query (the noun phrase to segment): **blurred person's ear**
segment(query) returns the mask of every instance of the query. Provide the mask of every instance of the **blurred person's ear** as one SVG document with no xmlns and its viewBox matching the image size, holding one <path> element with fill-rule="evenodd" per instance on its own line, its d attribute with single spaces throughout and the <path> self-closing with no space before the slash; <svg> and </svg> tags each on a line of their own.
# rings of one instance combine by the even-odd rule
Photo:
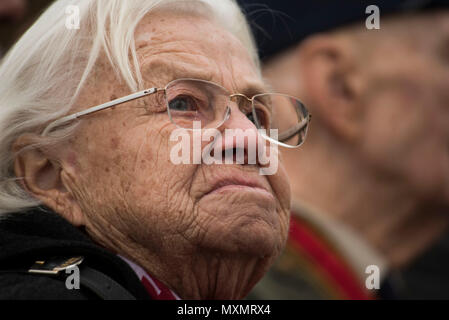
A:
<svg viewBox="0 0 449 320">
<path fill-rule="evenodd" d="M 345 39 L 330 35 L 319 35 L 306 40 L 298 47 L 299 70 L 298 70 L 306 102 L 310 107 L 314 116 L 318 118 L 333 134 L 349 142 L 354 142 L 357 138 L 360 131 L 360 121 L 362 110 L 359 104 L 360 98 L 360 74 L 358 74 L 357 62 L 351 43 Z"/>
</svg>

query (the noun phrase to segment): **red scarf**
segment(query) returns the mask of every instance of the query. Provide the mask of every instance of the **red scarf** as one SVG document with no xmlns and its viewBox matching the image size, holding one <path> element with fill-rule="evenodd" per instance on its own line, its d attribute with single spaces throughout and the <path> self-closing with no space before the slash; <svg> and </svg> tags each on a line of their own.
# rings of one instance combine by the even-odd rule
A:
<svg viewBox="0 0 449 320">
<path fill-rule="evenodd" d="M 136 264 L 121 256 L 120 256 L 134 271 L 140 280 L 150 296 L 154 300 L 181 300 L 179 296 L 164 284 L 148 274 L 145 270 Z"/>
</svg>

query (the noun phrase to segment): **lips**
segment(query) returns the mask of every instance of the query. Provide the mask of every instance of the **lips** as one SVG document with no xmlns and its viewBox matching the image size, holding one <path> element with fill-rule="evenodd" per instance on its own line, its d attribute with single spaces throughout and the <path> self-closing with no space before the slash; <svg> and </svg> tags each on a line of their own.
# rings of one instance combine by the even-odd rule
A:
<svg viewBox="0 0 449 320">
<path fill-rule="evenodd" d="M 242 190 L 249 190 L 256 191 L 271 194 L 270 190 L 260 182 L 255 179 L 252 179 L 248 177 L 243 177 L 235 177 L 222 179 L 217 181 L 213 183 L 213 187 L 205 195 L 222 192 L 229 190 L 237 191 Z"/>
</svg>

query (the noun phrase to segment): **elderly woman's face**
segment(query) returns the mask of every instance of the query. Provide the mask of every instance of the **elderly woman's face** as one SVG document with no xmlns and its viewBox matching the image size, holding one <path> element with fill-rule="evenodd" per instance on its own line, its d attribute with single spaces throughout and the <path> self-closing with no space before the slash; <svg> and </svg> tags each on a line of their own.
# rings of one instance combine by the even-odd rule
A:
<svg viewBox="0 0 449 320">
<path fill-rule="evenodd" d="M 217 263 L 218 255 L 233 257 L 236 261 L 241 257 L 257 257 L 263 270 L 280 251 L 286 239 L 289 214 L 290 191 L 282 165 L 274 176 L 261 176 L 257 165 L 174 165 L 170 159 L 171 148 L 178 142 L 169 142 L 169 136 L 176 127 L 171 123 L 167 112 L 149 113 L 138 107 L 140 101 L 133 101 L 119 107 L 87 116 L 74 139 L 67 145 L 63 163 L 68 169 L 63 179 L 84 215 L 83 223 L 93 238 L 115 251 L 145 248 L 154 259 L 179 271 L 183 264 L 190 267 Z M 172 80 L 180 78 L 198 78 L 216 82 L 231 92 L 246 92 L 263 84 L 246 50 L 238 40 L 215 24 L 202 17 L 180 15 L 166 12 L 151 15 L 141 22 L 136 32 L 137 52 L 146 87 L 163 87 Z M 123 84 L 119 83 L 105 62 L 96 72 L 77 105 L 82 109 L 129 93 Z M 234 106 L 230 118 L 222 128 L 254 128 L 253 123 Z M 147 99 L 156 107 L 164 107 L 162 99 L 155 94 Z M 211 259 L 202 260 L 202 253 L 210 255 Z M 160 270 L 154 272 L 167 273 L 171 270 Z"/>
</svg>

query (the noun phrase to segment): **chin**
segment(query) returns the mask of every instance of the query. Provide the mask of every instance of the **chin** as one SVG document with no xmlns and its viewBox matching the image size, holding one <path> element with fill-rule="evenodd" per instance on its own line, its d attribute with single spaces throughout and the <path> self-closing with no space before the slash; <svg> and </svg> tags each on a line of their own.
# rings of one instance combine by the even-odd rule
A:
<svg viewBox="0 0 449 320">
<path fill-rule="evenodd" d="M 203 198 L 199 207 L 199 214 L 201 220 L 206 222 L 202 227 L 206 232 L 205 236 L 202 240 L 203 244 L 212 246 L 231 253 L 239 254 L 254 255 L 260 257 L 267 257 L 276 256 L 280 253 L 284 246 L 287 238 L 288 218 L 276 205 L 276 201 L 262 197 L 255 199 L 247 198 L 243 193 L 238 196 L 233 197 L 231 202 L 216 195 Z"/>
<path fill-rule="evenodd" d="M 225 226 L 223 230 L 215 229 L 208 233 L 208 243 L 215 248 L 213 249 L 232 254 L 251 256 L 267 259 L 274 258 L 278 256 L 284 247 L 286 240 L 283 236 L 278 227 L 267 223 L 266 221 L 253 219 L 241 219 L 232 225 Z"/>
<path fill-rule="evenodd" d="M 249 227 L 239 233 L 240 237 L 237 239 L 235 239 L 237 243 L 239 251 L 244 254 L 257 256 L 266 259 L 275 258 L 279 255 L 283 248 L 285 244 L 285 240 L 280 237 L 279 231 L 275 232 L 273 230 L 269 230 L 259 227 L 253 227 L 255 228 Z"/>
</svg>

